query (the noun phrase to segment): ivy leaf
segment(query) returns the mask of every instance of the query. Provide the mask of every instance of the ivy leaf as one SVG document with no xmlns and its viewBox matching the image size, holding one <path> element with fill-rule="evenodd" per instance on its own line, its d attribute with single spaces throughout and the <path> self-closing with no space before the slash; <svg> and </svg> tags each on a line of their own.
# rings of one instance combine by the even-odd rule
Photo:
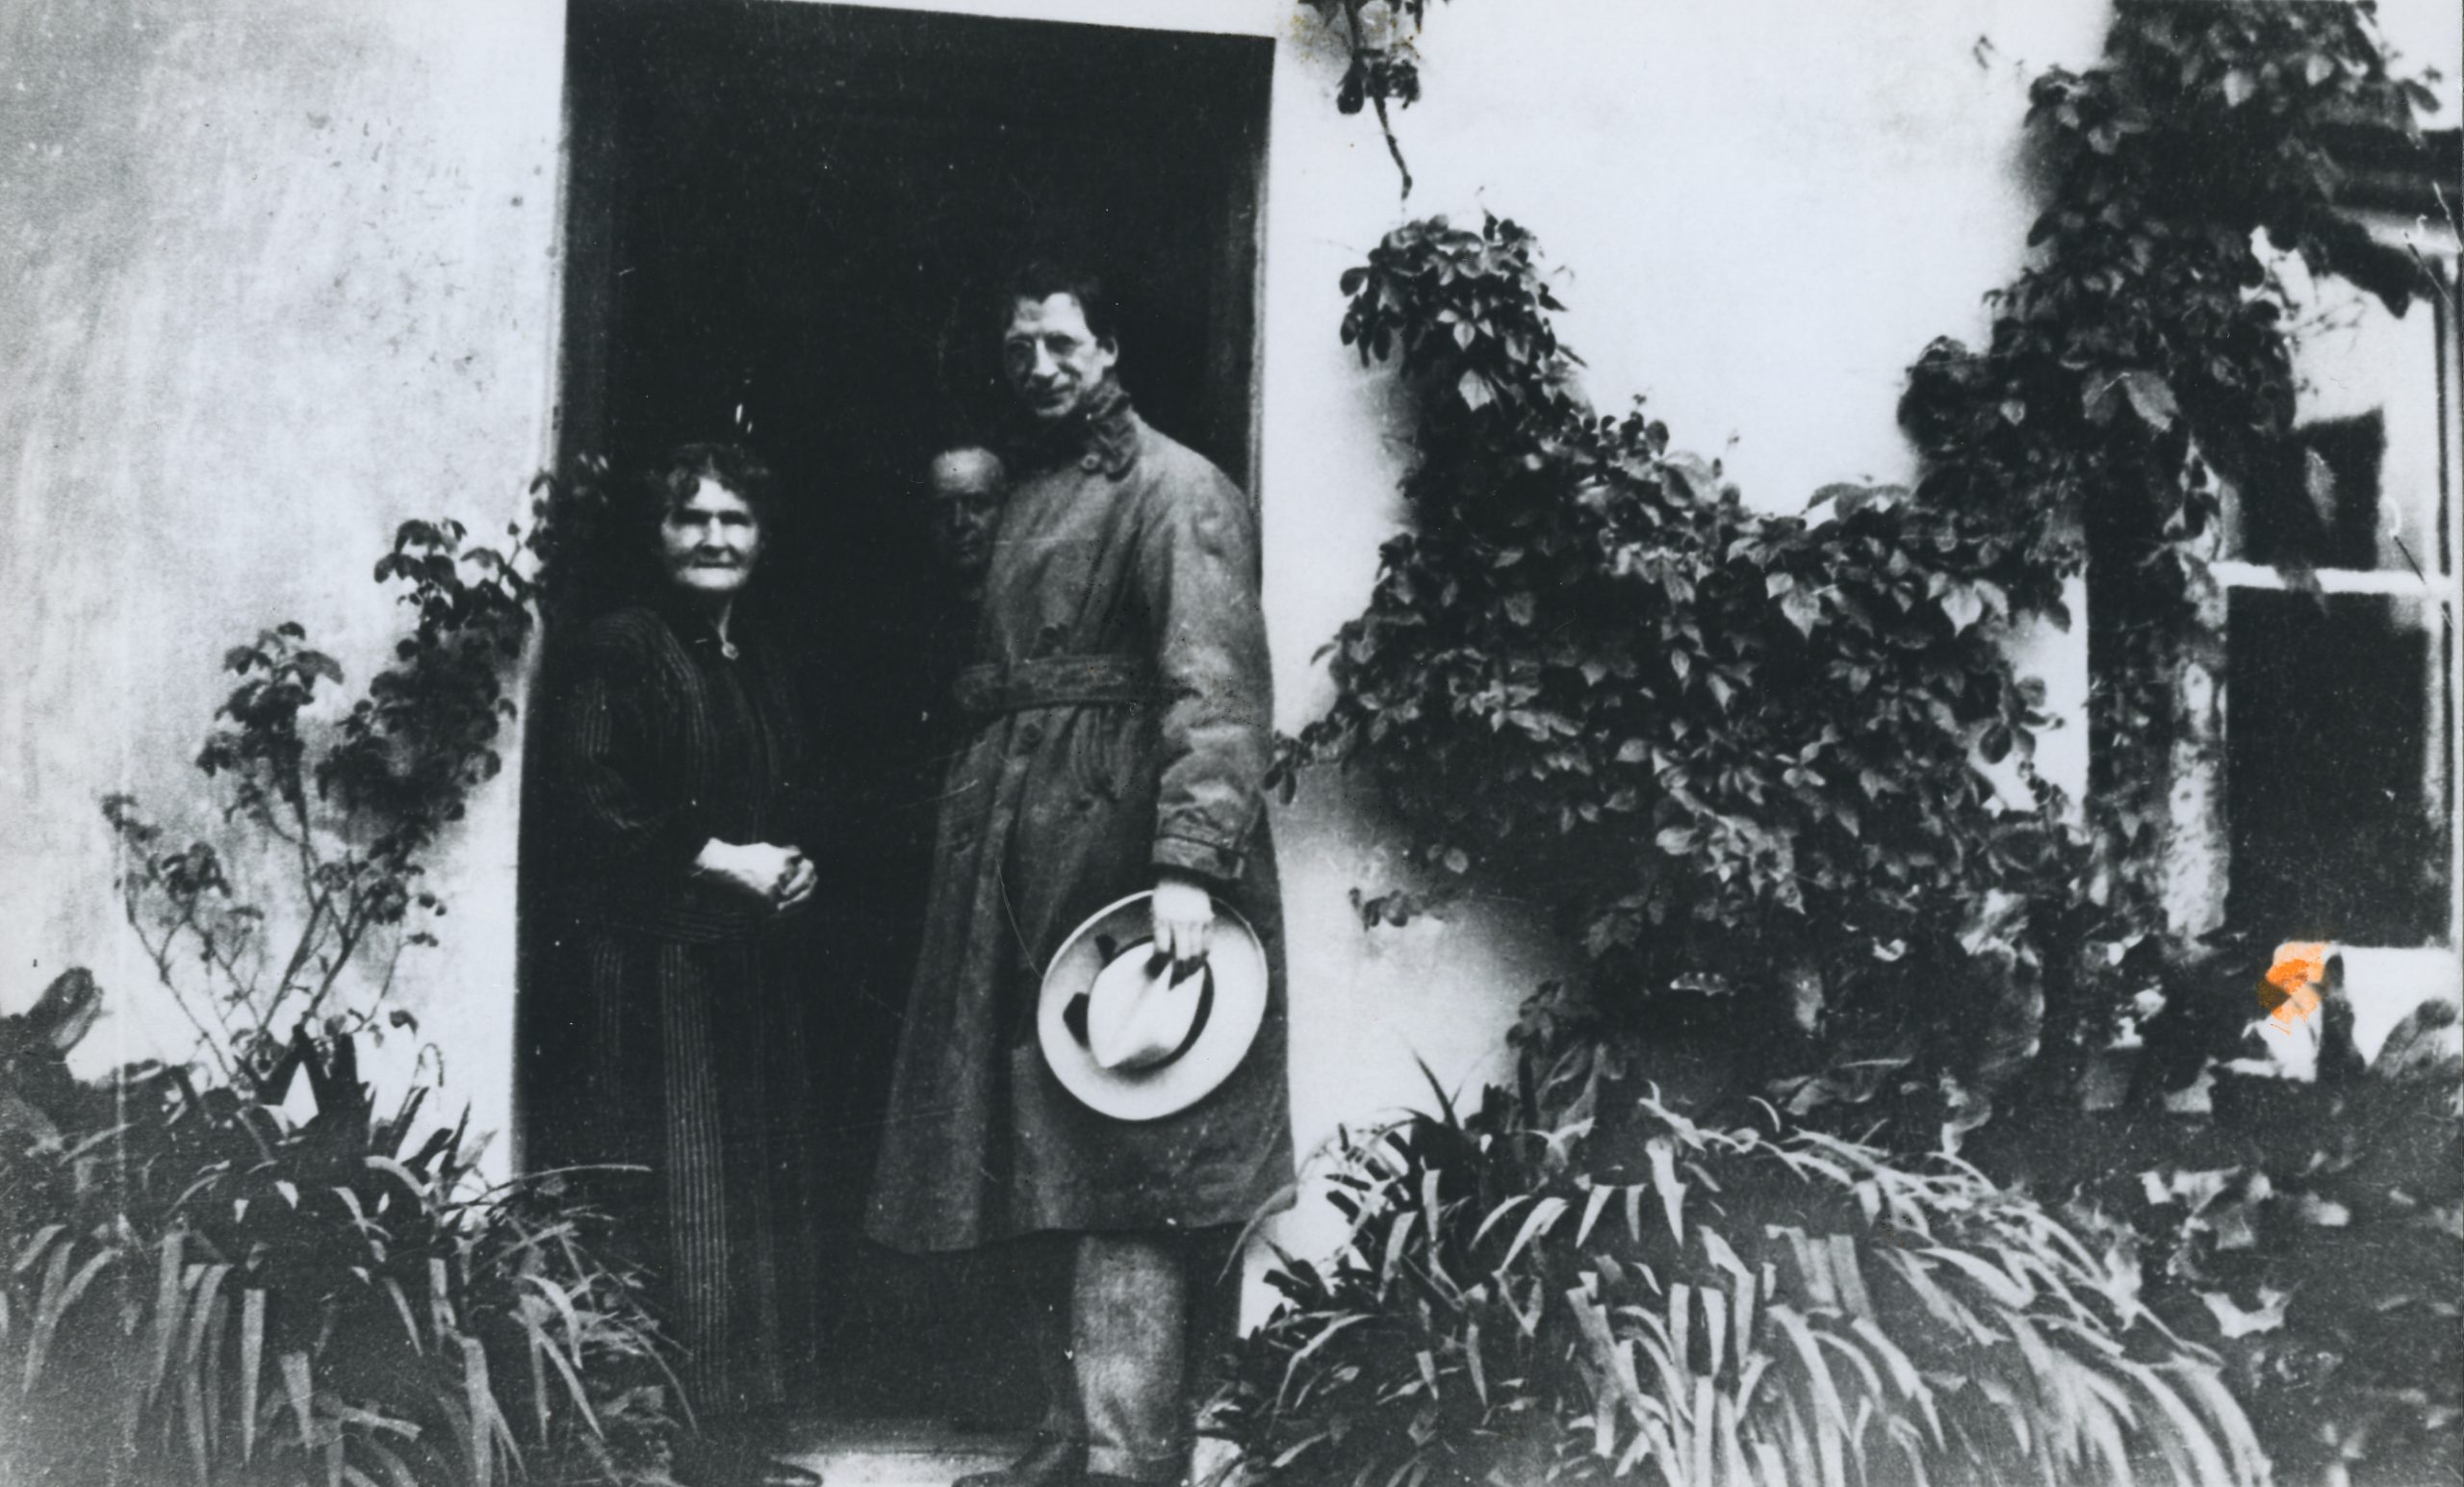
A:
<svg viewBox="0 0 2464 1487">
<path fill-rule="evenodd" d="M 1810 637 L 1822 613 L 1820 602 L 1810 594 L 1801 591 L 1792 591 L 1783 598 L 1781 607 L 1785 618 L 1805 636 Z"/>
<path fill-rule="evenodd" d="M 1495 402 L 1495 395 L 1488 380 L 1478 371 L 1467 369 L 1458 379 L 1457 392 L 1469 409 L 1476 413 Z"/>
<path fill-rule="evenodd" d="M 1986 606 L 1983 599 L 1968 584 L 1959 584 L 1946 589 L 1939 602 L 1946 615 L 1952 620 L 1955 632 L 1964 632 L 1981 618 Z"/>
<path fill-rule="evenodd" d="M 2255 82 L 2246 69 L 2234 68 L 2227 72 L 2221 82 L 2221 89 L 2228 107 L 2237 108 L 2250 98 L 2255 91 Z"/>
<path fill-rule="evenodd" d="M 2156 372 L 2142 369 L 2121 373 L 2120 384 L 2133 408 L 2149 426 L 2160 431 L 2169 429 L 2180 415 L 2180 410 L 2171 389 L 2165 379 Z"/>
<path fill-rule="evenodd" d="M 1649 758 L 1651 751 L 1648 743 L 1641 737 L 1626 739 L 1620 746 L 1616 757 L 1619 763 L 1639 763 Z"/>
<path fill-rule="evenodd" d="M 2099 376 L 2087 379 L 2082 396 L 2083 415 L 2092 425 L 2102 426 L 2110 422 L 2118 391 L 2118 379 Z"/>
</svg>

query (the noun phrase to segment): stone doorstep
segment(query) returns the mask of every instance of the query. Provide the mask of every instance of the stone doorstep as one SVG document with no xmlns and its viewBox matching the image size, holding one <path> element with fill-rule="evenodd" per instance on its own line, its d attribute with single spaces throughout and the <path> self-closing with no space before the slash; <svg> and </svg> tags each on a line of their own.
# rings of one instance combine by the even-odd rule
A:
<svg viewBox="0 0 2464 1487">
<path fill-rule="evenodd" d="M 974 1431 L 931 1421 L 813 1422 L 785 1430 L 781 1459 L 821 1473 L 827 1487 L 947 1487 L 956 1477 L 1000 1466 L 1021 1454 L 1029 1441 L 1027 1433 Z M 1234 1487 L 1230 1449 L 1219 1441 L 1202 1439 L 1194 1445 L 1193 1479 Z"/>
<path fill-rule="evenodd" d="M 1024 1451 L 1028 1437 L 1022 1432 L 975 1432 L 937 1421 L 817 1421 L 785 1432 L 786 1448 L 779 1452 L 783 1460 L 822 1473 L 828 1487 L 946 1487 L 958 1476 L 1000 1466 Z"/>
</svg>

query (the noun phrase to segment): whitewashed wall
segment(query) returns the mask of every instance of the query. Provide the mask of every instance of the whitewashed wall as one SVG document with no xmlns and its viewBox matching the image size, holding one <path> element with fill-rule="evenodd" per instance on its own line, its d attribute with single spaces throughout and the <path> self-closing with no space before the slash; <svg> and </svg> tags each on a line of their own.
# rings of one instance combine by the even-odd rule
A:
<svg viewBox="0 0 2464 1487">
<path fill-rule="evenodd" d="M 549 0 L 14 0 L 0 9 L 0 585 L 10 642 L 0 649 L 0 1009 L 22 1007 L 63 963 L 92 964 L 111 993 L 110 1014 L 80 1052 L 88 1067 L 186 1044 L 119 920 L 98 797 L 128 788 L 164 812 L 195 803 L 191 758 L 229 680 L 216 670 L 225 646 L 293 618 L 364 680 L 399 623 L 369 574 L 400 518 L 425 513 L 501 523 L 550 447 L 563 7 Z M 513 794 L 509 782 L 484 794 L 438 882 L 452 903 L 444 948 L 405 965 L 404 998 L 449 1056 L 449 1098 L 473 1105 L 475 1126 L 502 1128 L 510 1109 Z"/>
</svg>

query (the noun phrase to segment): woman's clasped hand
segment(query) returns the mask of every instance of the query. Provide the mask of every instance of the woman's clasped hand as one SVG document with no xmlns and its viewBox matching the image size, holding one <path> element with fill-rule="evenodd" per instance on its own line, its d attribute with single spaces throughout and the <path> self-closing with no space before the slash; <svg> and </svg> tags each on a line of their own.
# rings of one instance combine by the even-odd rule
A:
<svg viewBox="0 0 2464 1487">
<path fill-rule="evenodd" d="M 707 842 L 694 861 L 695 873 L 783 912 L 799 907 L 810 899 L 817 882 L 817 869 L 800 849 L 762 842 L 736 844 L 714 839 Z"/>
</svg>

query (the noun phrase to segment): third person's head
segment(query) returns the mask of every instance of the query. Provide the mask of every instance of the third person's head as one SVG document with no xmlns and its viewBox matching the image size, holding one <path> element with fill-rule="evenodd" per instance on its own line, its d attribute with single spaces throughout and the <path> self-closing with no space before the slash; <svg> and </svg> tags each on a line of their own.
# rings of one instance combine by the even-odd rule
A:
<svg viewBox="0 0 2464 1487">
<path fill-rule="evenodd" d="M 933 539 L 937 556 L 962 586 L 970 587 L 981 581 L 989 562 L 993 536 L 1007 490 L 1007 474 L 1001 458 L 986 448 L 970 445 L 948 449 L 934 457 L 928 471 L 927 485 Z"/>
</svg>

